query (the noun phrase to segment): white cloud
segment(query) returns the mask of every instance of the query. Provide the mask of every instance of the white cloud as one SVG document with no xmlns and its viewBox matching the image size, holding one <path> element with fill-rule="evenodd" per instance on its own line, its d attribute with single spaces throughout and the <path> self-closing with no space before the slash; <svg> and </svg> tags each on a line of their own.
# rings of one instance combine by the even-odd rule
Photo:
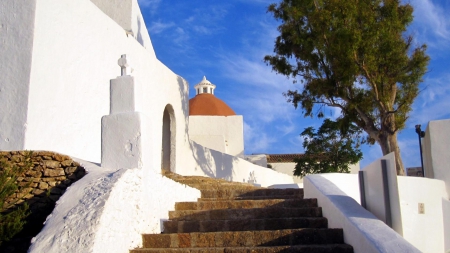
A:
<svg viewBox="0 0 450 253">
<path fill-rule="evenodd" d="M 245 141 L 246 153 L 260 153 L 266 151 L 271 145 L 277 141 L 274 138 L 270 137 L 263 131 L 256 126 L 251 126 L 245 122 L 244 123 L 244 137 Z"/>
<path fill-rule="evenodd" d="M 413 105 L 413 110 L 410 115 L 409 125 L 413 126 L 416 124 L 424 124 L 431 120 L 441 119 L 450 117 L 450 74 L 448 74 L 443 76 L 435 78 L 429 78 L 425 79 L 425 83 L 429 85 L 421 92 Z"/>
<path fill-rule="evenodd" d="M 444 6 L 440 5 L 437 1 L 427 0 L 411 0 L 411 4 L 414 8 L 414 24 L 419 41 L 425 41 L 429 45 L 436 47 L 443 45 L 442 40 L 446 41 L 445 44 L 447 44 L 450 39 L 450 19 L 448 19 L 448 14 L 450 10 L 446 10 Z"/>
<path fill-rule="evenodd" d="M 211 33 L 210 29 L 209 29 L 202 25 L 194 25 L 192 29 L 196 32 L 202 34 L 209 34 Z"/>
<path fill-rule="evenodd" d="M 138 0 L 138 2 L 141 8 L 143 8 L 150 9 L 151 13 L 154 13 L 157 9 L 161 1 L 162 0 Z"/>
<path fill-rule="evenodd" d="M 176 25 L 173 22 L 165 23 L 158 21 L 154 22 L 152 22 L 148 30 L 149 30 L 150 34 L 154 35 L 163 32 L 168 29 Z"/>
</svg>

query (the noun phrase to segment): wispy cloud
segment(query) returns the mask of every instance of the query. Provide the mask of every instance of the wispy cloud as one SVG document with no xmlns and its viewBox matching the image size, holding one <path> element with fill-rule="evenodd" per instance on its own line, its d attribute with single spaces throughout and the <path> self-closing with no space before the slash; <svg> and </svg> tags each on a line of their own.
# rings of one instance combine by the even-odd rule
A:
<svg viewBox="0 0 450 253">
<path fill-rule="evenodd" d="M 446 74 L 446 75 L 435 78 L 426 78 L 424 83 L 428 84 L 426 88 L 419 94 L 419 96 L 413 105 L 413 111 L 410 118 L 407 122 L 411 122 L 410 127 L 411 128 L 416 124 L 423 124 L 431 120 L 441 119 L 450 117 L 450 80 L 450 74 Z"/>
<path fill-rule="evenodd" d="M 266 150 L 270 147 L 270 145 L 276 142 L 275 138 L 269 136 L 257 126 L 252 126 L 244 122 L 244 139 L 246 147 L 246 153 L 257 153 L 262 152 Z"/>
<path fill-rule="evenodd" d="M 426 42 L 430 46 L 438 47 L 447 44 L 450 40 L 450 19 L 448 18 L 448 14 L 450 10 L 444 6 L 436 1 L 430 0 L 411 0 L 411 3 L 414 8 L 414 15 L 415 21 L 413 27 L 415 31 L 418 40 Z"/>
<path fill-rule="evenodd" d="M 211 30 L 202 25 L 195 25 L 194 27 L 193 25 L 193 29 L 196 33 L 203 34 L 210 34 L 211 32 Z"/>
<path fill-rule="evenodd" d="M 155 21 L 157 22 L 152 22 L 148 30 L 150 30 L 149 31 L 151 35 L 155 35 L 165 31 L 166 30 L 170 28 L 175 26 L 175 24 L 174 22 L 164 23 L 160 21 Z"/>
<path fill-rule="evenodd" d="M 151 13 L 152 13 L 156 12 L 161 1 L 162 0 L 138 0 L 138 2 L 141 8 L 145 9 L 149 9 Z"/>
</svg>

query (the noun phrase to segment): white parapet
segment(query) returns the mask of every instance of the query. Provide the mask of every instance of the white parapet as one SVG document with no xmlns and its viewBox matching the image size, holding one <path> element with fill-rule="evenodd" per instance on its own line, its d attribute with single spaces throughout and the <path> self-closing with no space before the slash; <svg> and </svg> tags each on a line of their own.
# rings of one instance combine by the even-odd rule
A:
<svg viewBox="0 0 450 253">
<path fill-rule="evenodd" d="M 342 228 L 344 231 L 344 241 L 353 246 L 355 253 L 417 253 L 421 252 L 397 233 L 376 217 L 357 203 L 355 199 L 346 194 L 341 188 L 345 188 L 349 192 L 358 192 L 358 177 L 354 174 L 334 174 L 326 174 L 310 175 L 304 178 L 304 186 L 305 198 L 317 198 L 318 204 L 323 209 L 323 216 L 328 219 L 328 224 L 330 228 Z"/>
</svg>

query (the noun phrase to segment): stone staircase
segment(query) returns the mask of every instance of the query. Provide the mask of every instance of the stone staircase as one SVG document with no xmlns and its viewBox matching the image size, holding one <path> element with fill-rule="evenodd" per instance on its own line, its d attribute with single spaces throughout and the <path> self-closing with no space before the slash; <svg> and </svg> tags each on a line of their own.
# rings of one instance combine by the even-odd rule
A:
<svg viewBox="0 0 450 253">
<path fill-rule="evenodd" d="M 160 234 L 143 234 L 143 248 L 133 249 L 129 253 L 178 252 L 233 252 L 237 253 L 250 252 L 299 252 L 322 253 L 353 253 L 353 249 L 350 245 L 344 244 L 342 229 L 327 229 L 327 218 L 322 217 L 322 210 L 317 205 L 317 199 L 303 199 L 303 189 L 266 189 L 243 183 L 230 182 L 223 180 L 192 176 L 182 176 L 168 172 L 164 172 L 165 176 L 179 182 L 201 190 L 201 198 L 196 202 L 180 202 L 175 204 L 175 211 L 169 211 L 169 220 L 164 222 L 164 231 Z"/>
</svg>

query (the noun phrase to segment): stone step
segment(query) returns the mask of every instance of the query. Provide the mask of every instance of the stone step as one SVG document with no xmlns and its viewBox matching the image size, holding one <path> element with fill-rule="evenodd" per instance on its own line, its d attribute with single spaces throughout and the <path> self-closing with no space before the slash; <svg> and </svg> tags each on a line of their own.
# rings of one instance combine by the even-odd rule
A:
<svg viewBox="0 0 450 253">
<path fill-rule="evenodd" d="M 322 217 L 322 210 L 320 207 L 298 208 L 274 207 L 275 208 L 269 207 L 268 208 L 234 209 L 199 210 L 191 210 L 169 211 L 169 219 L 172 220 L 223 220 L 246 219 L 259 219 L 282 218 L 305 217 Z"/>
<path fill-rule="evenodd" d="M 317 199 L 273 199 L 265 200 L 267 199 L 259 200 L 212 200 L 208 201 L 208 200 L 203 199 L 199 202 L 179 202 L 175 204 L 175 210 L 208 210 L 223 209 L 242 208 L 246 209 L 251 208 L 276 207 L 317 207 Z"/>
<path fill-rule="evenodd" d="M 217 184 L 219 185 L 211 184 L 185 184 L 187 185 L 194 188 L 201 190 L 216 190 L 221 189 L 221 190 L 225 189 L 230 190 L 236 190 L 240 189 L 248 191 L 254 191 L 252 190 L 262 189 L 257 187 L 242 185 L 238 185 L 225 183 L 223 184 Z"/>
<path fill-rule="evenodd" d="M 246 231 L 269 230 L 291 229 L 306 228 L 327 228 L 328 224 L 327 219 L 323 217 L 301 217 L 299 218 L 286 218 L 264 219 L 247 219 L 223 220 L 177 221 L 168 220 L 163 222 L 164 229 L 163 234 L 171 233 L 180 233 L 203 232 L 237 231 Z"/>
<path fill-rule="evenodd" d="M 208 247 L 202 248 L 169 248 L 138 249 L 130 250 L 131 253 L 197 253 L 206 253 L 204 252 L 213 253 L 250 253 L 248 252 L 257 253 L 271 253 L 275 252 L 292 253 L 353 253 L 353 249 L 350 245 L 342 244 L 331 244 L 327 245 L 303 245 L 283 246 L 261 247 L 263 246 L 249 247 L 218 247 L 212 248 Z"/>
<path fill-rule="evenodd" d="M 343 233 L 342 229 L 326 229 L 305 228 L 301 229 L 268 230 L 258 231 L 245 231 L 223 232 L 184 233 L 168 234 L 143 234 L 143 248 L 179 248 L 212 247 L 238 247 L 261 246 L 274 246 L 297 245 L 326 244 L 339 244 L 343 243 Z"/>
<path fill-rule="evenodd" d="M 263 189 L 265 188 L 260 189 L 256 188 L 257 189 L 228 189 L 206 190 L 201 190 L 201 198 L 209 198 L 228 199 L 232 198 L 243 199 L 260 199 L 261 197 L 266 198 L 272 199 L 276 197 L 279 198 L 282 196 L 282 198 L 303 198 L 303 189 Z"/>
</svg>

